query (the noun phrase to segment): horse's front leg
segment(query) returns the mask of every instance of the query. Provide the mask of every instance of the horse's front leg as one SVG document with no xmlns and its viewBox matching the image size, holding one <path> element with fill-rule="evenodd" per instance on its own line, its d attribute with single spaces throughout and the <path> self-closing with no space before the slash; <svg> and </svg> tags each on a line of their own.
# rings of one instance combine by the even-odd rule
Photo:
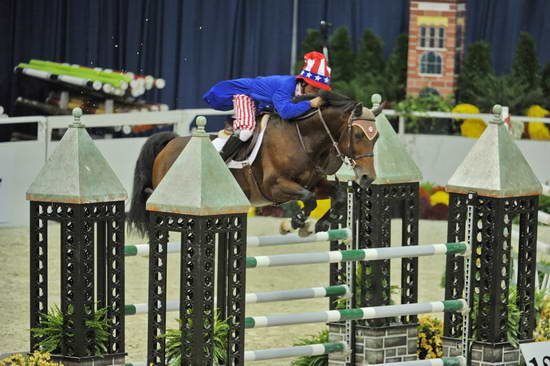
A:
<svg viewBox="0 0 550 366">
<path fill-rule="evenodd" d="M 288 221 L 282 222 L 280 230 L 283 235 L 294 229 L 300 229 L 299 235 L 304 236 L 311 233 L 306 224 L 308 218 L 310 214 L 317 206 L 315 194 L 297 183 L 286 179 L 278 178 L 277 183 L 272 186 L 272 196 L 277 198 L 277 201 L 283 202 L 300 200 L 304 202 L 304 207 Z"/>
<path fill-rule="evenodd" d="M 315 195 L 321 199 L 330 198 L 331 200 L 331 207 L 317 222 L 315 226 L 315 232 L 328 231 L 331 227 L 331 222 L 336 220 L 342 211 L 345 210 L 347 197 L 345 191 L 339 188 L 337 183 L 329 182 L 325 179 L 318 184 L 314 189 Z"/>
</svg>

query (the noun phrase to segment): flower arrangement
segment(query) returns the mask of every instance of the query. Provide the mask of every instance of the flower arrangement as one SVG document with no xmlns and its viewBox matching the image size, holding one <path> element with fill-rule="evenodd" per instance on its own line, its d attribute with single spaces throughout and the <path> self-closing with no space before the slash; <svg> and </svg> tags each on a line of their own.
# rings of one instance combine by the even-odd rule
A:
<svg viewBox="0 0 550 366">
<path fill-rule="evenodd" d="M 419 200 L 420 200 L 420 219 L 441 220 L 446 220 L 448 216 L 449 195 L 442 186 L 435 186 L 429 183 L 425 183 L 420 186 Z"/>
<path fill-rule="evenodd" d="M 419 318 L 418 329 L 418 342 L 417 353 L 418 359 L 433 359 L 442 357 L 443 353 L 442 344 L 443 324 L 438 318 L 431 316 L 423 316 Z"/>
<path fill-rule="evenodd" d="M 550 294 L 545 293 L 543 298 L 540 304 L 540 312 L 538 312 L 538 317 L 537 324 L 535 329 L 534 334 L 535 341 L 539 342 L 550 341 Z"/>
<path fill-rule="evenodd" d="M 30 355 L 16 354 L 5 358 L 0 361 L 0 366 L 63 366 L 63 364 L 58 362 L 50 361 L 51 357 L 49 353 L 43 353 L 36 351 Z"/>
</svg>

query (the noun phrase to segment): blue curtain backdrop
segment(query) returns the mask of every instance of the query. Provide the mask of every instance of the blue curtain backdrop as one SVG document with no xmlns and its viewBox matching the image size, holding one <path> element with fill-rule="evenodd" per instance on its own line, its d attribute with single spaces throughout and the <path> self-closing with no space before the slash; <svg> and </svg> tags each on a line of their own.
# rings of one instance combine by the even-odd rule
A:
<svg viewBox="0 0 550 366">
<path fill-rule="evenodd" d="M 119 69 L 163 77 L 167 82 L 166 88 L 152 93 L 148 98 L 168 104 L 173 108 L 206 107 L 200 96 L 214 83 L 223 79 L 272 74 L 287 74 L 290 67 L 292 28 L 293 0 L 50 0 L 46 1 L 26 0 L 0 0 L 0 104 L 9 110 L 17 93 L 17 84 L 12 72 L 15 65 L 34 58 Z M 550 60 L 550 0 L 469 0 L 467 6 L 467 44 L 481 39 L 489 41 L 492 45 L 495 68 L 500 73 L 509 72 L 520 31 L 527 31 L 535 38 L 540 62 L 545 63 Z M 384 40 L 386 57 L 391 50 L 398 34 L 407 31 L 409 0 L 299 0 L 298 11 L 298 45 L 308 28 L 317 28 L 320 20 L 325 19 L 336 27 L 344 25 L 349 27 L 355 46 L 358 42 L 364 29 L 369 27 Z"/>
</svg>

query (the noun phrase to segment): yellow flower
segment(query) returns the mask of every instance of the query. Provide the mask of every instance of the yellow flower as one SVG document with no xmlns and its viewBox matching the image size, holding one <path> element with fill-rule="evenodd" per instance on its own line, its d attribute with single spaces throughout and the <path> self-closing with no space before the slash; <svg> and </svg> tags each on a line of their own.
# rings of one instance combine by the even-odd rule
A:
<svg viewBox="0 0 550 366">
<path fill-rule="evenodd" d="M 486 124 L 480 119 L 465 119 L 460 127 L 462 136 L 473 138 L 479 138 L 486 128 Z M 479 109 L 475 105 L 470 104 L 462 103 L 464 104 L 459 104 L 454 107 L 451 112 L 453 113 L 476 114 L 480 113 Z M 459 118 L 455 120 L 460 120 Z"/>
<path fill-rule="evenodd" d="M 550 139 L 550 131 L 546 125 L 542 122 L 529 122 L 527 127 L 529 135 L 531 139 L 545 140 Z M 534 105 L 529 108 L 527 112 L 527 116 L 532 117 L 537 117 L 542 118 L 550 114 L 550 111 L 547 110 L 538 105 Z"/>
<path fill-rule="evenodd" d="M 449 205 L 449 194 L 446 192 L 442 191 L 438 191 L 430 196 L 430 202 L 431 206 L 435 206 L 437 204 L 443 204 L 447 206 Z"/>
</svg>

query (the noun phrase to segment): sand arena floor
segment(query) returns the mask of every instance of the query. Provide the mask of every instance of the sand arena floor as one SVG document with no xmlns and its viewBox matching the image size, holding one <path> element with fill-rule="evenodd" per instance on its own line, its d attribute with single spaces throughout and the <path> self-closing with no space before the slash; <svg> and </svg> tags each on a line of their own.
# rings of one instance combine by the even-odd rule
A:
<svg viewBox="0 0 550 366">
<path fill-rule="evenodd" d="M 0 353 L 28 350 L 29 344 L 28 330 L 29 326 L 29 228 L 0 228 Z M 247 292 L 256 292 L 328 285 L 328 264 L 252 269 L 247 272 Z M 316 333 L 325 328 L 324 324 L 305 325 L 254 329 L 246 331 L 246 348 L 250 350 L 290 346 L 300 337 Z M 419 259 L 419 302 L 442 300 L 445 292 L 439 286 L 444 267 L 444 257 L 425 257 Z M 127 257 L 126 262 L 126 303 L 143 303 L 147 301 L 147 273 L 148 257 Z M 328 310 L 328 299 L 305 300 L 248 305 L 246 315 L 260 315 Z M 126 349 L 129 362 L 144 361 L 146 357 L 146 337 L 147 331 L 146 314 L 126 317 Z M 59 226 L 53 222 L 49 231 L 49 259 L 48 290 L 51 304 L 59 301 Z M 324 251 L 328 250 L 328 242 L 266 248 L 251 248 L 247 255 L 260 255 L 290 253 Z M 446 241 L 446 222 L 421 220 L 419 243 L 437 243 Z M 248 223 L 249 235 L 276 234 L 281 219 L 260 217 L 250 217 Z M 168 299 L 178 299 L 179 265 L 177 256 L 171 256 L 168 265 Z M 399 245 L 401 221 L 396 219 L 392 223 L 392 245 Z M 392 283 L 399 286 L 400 276 L 400 259 L 392 260 Z M 539 240 L 550 242 L 550 228 L 539 226 Z M 257 365 L 289 365 L 291 359 L 253 363 Z M 134 235 L 127 235 L 127 244 L 141 243 L 145 241 Z M 170 313 L 168 327 L 176 328 L 176 313 Z"/>
</svg>

